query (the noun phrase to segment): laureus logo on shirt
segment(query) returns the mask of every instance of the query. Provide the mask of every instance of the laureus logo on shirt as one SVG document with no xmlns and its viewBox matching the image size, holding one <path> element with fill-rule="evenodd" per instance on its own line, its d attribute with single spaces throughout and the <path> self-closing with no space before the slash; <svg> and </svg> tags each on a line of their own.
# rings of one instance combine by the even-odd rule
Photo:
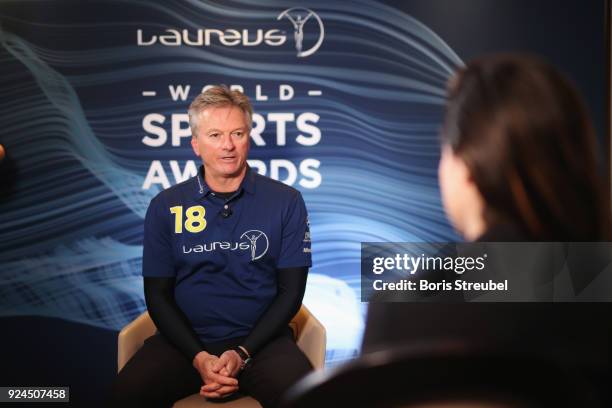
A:
<svg viewBox="0 0 612 408">
<path fill-rule="evenodd" d="M 251 261 L 259 259 L 264 256 L 268 249 L 269 245 L 268 237 L 262 231 L 256 230 L 248 230 L 241 235 L 241 239 L 245 238 L 249 241 L 250 245 L 251 253 Z M 257 246 L 259 241 L 259 247 Z"/>
<path fill-rule="evenodd" d="M 182 249 L 184 254 L 195 253 L 213 252 L 218 251 L 248 251 L 252 262 L 261 258 L 267 253 L 269 246 L 269 241 L 267 235 L 263 232 L 259 230 L 247 230 L 240 237 L 240 241 L 236 241 L 232 242 L 228 241 L 214 241 L 187 247 L 183 244 Z"/>
</svg>

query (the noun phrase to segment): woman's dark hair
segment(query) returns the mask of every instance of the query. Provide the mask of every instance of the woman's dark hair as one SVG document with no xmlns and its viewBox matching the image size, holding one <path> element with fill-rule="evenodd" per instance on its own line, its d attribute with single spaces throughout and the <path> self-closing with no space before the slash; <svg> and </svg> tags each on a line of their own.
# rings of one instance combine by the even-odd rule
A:
<svg viewBox="0 0 612 408">
<path fill-rule="evenodd" d="M 485 222 L 490 225 L 500 222 L 516 223 L 532 240 L 573 241 L 593 241 L 610 239 L 610 201 L 598 172 L 595 134 L 584 104 L 570 83 L 550 65 L 535 57 L 514 55 L 499 55 L 474 60 L 458 71 L 449 83 L 449 97 L 442 134 L 443 142 L 449 144 L 455 154 L 464 160 L 486 204 Z"/>
</svg>

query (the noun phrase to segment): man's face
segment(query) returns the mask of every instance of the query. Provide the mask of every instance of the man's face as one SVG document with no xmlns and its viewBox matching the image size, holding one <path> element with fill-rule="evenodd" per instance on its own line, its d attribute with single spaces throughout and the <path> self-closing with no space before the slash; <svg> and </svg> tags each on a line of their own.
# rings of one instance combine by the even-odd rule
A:
<svg viewBox="0 0 612 408">
<path fill-rule="evenodd" d="M 200 114 L 196 135 L 192 138 L 192 146 L 195 154 L 201 158 L 204 164 L 206 176 L 217 178 L 222 177 L 239 177 L 246 166 L 250 143 L 249 130 L 250 128 L 245 114 L 240 108 L 233 106 L 223 106 L 221 107 L 212 107 L 205 110 Z"/>
</svg>

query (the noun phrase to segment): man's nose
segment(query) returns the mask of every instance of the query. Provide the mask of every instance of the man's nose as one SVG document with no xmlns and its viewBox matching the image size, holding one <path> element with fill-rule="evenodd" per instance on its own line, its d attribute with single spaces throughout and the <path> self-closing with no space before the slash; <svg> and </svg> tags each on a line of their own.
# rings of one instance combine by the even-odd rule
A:
<svg viewBox="0 0 612 408">
<path fill-rule="evenodd" d="M 223 136 L 222 147 L 223 149 L 228 150 L 233 150 L 235 146 L 233 142 L 232 137 L 230 134 Z"/>
</svg>

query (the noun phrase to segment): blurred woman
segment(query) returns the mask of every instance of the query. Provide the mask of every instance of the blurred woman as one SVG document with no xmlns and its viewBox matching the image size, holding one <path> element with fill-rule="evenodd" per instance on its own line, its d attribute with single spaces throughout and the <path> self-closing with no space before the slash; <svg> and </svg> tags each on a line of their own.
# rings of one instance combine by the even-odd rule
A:
<svg viewBox="0 0 612 408">
<path fill-rule="evenodd" d="M 498 55 L 475 60 L 459 70 L 449 82 L 447 107 L 442 130 L 442 155 L 439 167 L 439 181 L 445 211 L 456 230 L 468 241 L 606 241 L 610 235 L 610 200 L 598 171 L 595 135 L 584 106 L 573 87 L 551 66 L 537 58 L 514 55 Z M 531 375 L 543 359 L 562 363 L 568 372 L 556 374 L 555 391 L 549 393 L 539 384 L 532 388 L 521 373 L 512 381 L 497 381 L 496 387 L 516 395 L 537 391 L 550 396 L 546 404 L 529 406 L 555 406 L 551 398 L 592 397 L 612 402 L 608 384 L 612 338 L 609 320 L 612 302 L 494 302 L 492 297 L 471 301 L 460 292 L 431 291 L 421 296 L 409 291 L 395 293 L 378 294 L 371 299 L 362 346 L 362 354 L 408 350 L 421 352 L 418 358 L 448 361 L 448 370 L 424 376 L 424 382 L 407 380 L 401 396 L 412 396 L 423 389 L 431 390 L 431 400 L 457 392 L 472 395 L 487 382 L 501 379 L 508 372 L 505 363 L 493 364 L 472 383 L 462 384 L 441 380 L 446 371 L 460 368 L 454 358 L 482 350 L 493 351 L 509 359 L 522 355 L 536 358 L 523 369 Z M 525 257 L 530 268 L 514 269 L 515 262 L 506 263 L 497 259 L 497 267 L 510 265 L 508 277 L 541 273 L 539 264 Z M 414 275 L 429 281 L 452 280 L 455 272 L 428 271 Z M 585 265 L 579 264 L 570 279 L 575 290 L 584 279 Z M 558 381 L 569 372 L 581 380 L 570 387 L 562 387 Z M 557 282 L 535 279 L 537 288 L 552 288 Z M 517 285 L 530 280 L 516 279 Z M 592 391 L 581 389 L 586 384 Z M 593 405 L 566 403 L 577 406 Z"/>
<path fill-rule="evenodd" d="M 514 55 L 499 55 L 476 60 L 459 70 L 449 82 L 448 100 L 442 132 L 442 155 L 439 168 L 440 187 L 445 210 L 454 227 L 468 240 L 495 241 L 511 240 L 542 241 L 597 241 L 609 239 L 610 215 L 609 196 L 598 172 L 595 133 L 583 103 L 570 83 L 550 65 L 534 57 Z"/>
</svg>

